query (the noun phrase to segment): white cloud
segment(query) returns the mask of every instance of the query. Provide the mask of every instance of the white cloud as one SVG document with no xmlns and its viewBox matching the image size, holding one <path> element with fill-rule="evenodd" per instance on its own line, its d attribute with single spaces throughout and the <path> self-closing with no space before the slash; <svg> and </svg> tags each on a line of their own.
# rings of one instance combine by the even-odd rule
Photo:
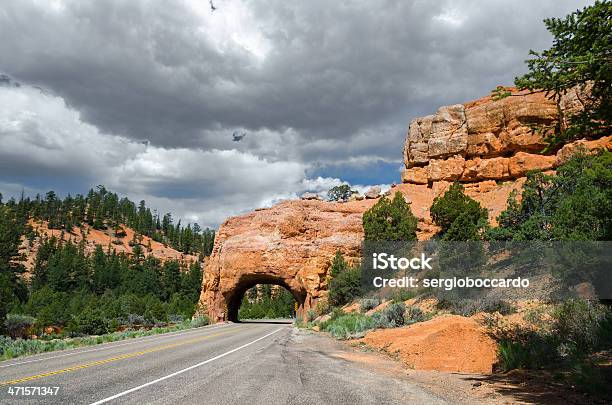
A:
<svg viewBox="0 0 612 405">
<path fill-rule="evenodd" d="M 264 0 L 213 0 L 218 10 L 211 12 L 208 0 L 180 0 L 169 5 L 163 0 L 3 0 L 0 18 L 0 70 L 25 83 L 21 88 L 0 87 L 0 190 L 8 194 L 18 189 L 81 192 L 100 182 L 135 199 L 143 198 L 159 208 L 207 224 L 218 223 L 227 215 L 298 195 L 307 189 L 324 194 L 327 188 L 349 178 L 355 183 L 389 182 L 399 178 L 402 146 L 410 119 L 434 112 L 439 105 L 453 104 L 485 95 L 498 84 L 510 84 L 515 76 L 525 71 L 524 61 L 529 50 L 549 47 L 551 39 L 541 18 L 564 15 L 584 5 L 582 0 L 502 1 L 387 1 L 375 6 L 367 0 L 345 2 Z M 231 141 L 234 130 L 247 135 L 240 143 Z M 46 95 L 27 85 L 39 85 L 52 92 Z M 376 169 L 393 170 L 394 177 L 380 174 Z"/>
<path fill-rule="evenodd" d="M 282 199 L 295 198 L 308 189 L 323 193 L 333 186 L 341 183 L 339 179 L 321 178 L 306 179 L 307 165 L 291 160 L 271 160 L 257 156 L 247 151 L 230 150 L 211 150 L 156 147 L 120 136 L 103 133 L 93 126 L 82 121 L 78 112 L 68 107 L 61 97 L 47 94 L 28 86 L 16 87 L 0 87 L 0 167 L 8 180 L 0 182 L 0 190 L 7 196 L 15 196 L 21 189 L 20 183 L 10 180 L 9 172 L 18 178 L 29 173 L 30 180 L 47 177 L 47 189 L 66 188 L 73 193 L 85 193 L 86 189 L 78 189 L 79 184 L 90 186 L 102 183 L 112 190 L 127 195 L 135 201 L 145 199 L 151 207 L 163 212 L 170 212 L 189 221 L 197 221 L 206 226 L 217 226 L 227 216 L 262 206 L 268 206 Z M 66 187 L 65 178 L 72 182 Z"/>
</svg>

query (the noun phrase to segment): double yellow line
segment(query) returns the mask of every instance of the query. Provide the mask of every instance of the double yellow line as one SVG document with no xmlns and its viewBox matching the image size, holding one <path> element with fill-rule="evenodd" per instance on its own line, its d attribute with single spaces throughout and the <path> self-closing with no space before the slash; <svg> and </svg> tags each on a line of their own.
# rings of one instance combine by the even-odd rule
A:
<svg viewBox="0 0 612 405">
<path fill-rule="evenodd" d="M 236 328 L 229 331 L 221 332 L 197 338 L 185 340 L 170 344 L 159 346 L 144 350 L 130 353 L 105 359 L 74 366 L 58 370 L 51 371 L 35 375 L 25 377 L 17 379 L 0 382 L 0 386 L 11 385 L 55 375 L 77 371 L 99 365 L 107 364 L 113 362 L 131 358 L 165 350 L 189 344 L 198 342 L 215 337 L 234 333 L 244 328 Z"/>
</svg>

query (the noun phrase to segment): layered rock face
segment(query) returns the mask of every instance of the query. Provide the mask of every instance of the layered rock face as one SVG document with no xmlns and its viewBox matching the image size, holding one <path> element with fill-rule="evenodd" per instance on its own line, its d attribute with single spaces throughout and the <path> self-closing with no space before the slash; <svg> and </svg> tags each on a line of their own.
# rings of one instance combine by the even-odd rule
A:
<svg viewBox="0 0 612 405">
<path fill-rule="evenodd" d="M 489 97 L 468 103 L 441 107 L 436 114 L 414 119 L 410 124 L 404 149 L 404 160 L 406 168 L 402 174 L 402 182 L 416 184 L 430 184 L 440 181 L 478 182 L 488 180 L 508 180 L 522 178 L 530 170 L 550 170 L 564 162 L 567 149 L 551 155 L 543 155 L 545 133 L 533 130 L 534 125 L 551 124 L 557 119 L 558 113 L 556 104 L 541 93 L 532 94 L 514 91 L 511 96 L 496 101 Z M 581 92 L 572 89 L 561 101 L 562 110 L 569 114 L 580 108 Z M 599 147 L 603 141 L 593 141 L 597 144 L 583 143 L 588 148 Z"/>
<path fill-rule="evenodd" d="M 328 271 L 331 259 L 338 249 L 350 261 L 358 258 L 363 234 L 361 215 L 376 201 L 365 201 L 346 203 L 333 203 L 314 200 L 285 201 L 268 209 L 257 210 L 251 213 L 230 218 L 223 223 L 216 237 L 212 255 L 205 268 L 199 312 L 208 315 L 212 321 L 236 320 L 238 309 L 245 291 L 256 284 L 265 283 L 282 285 L 292 293 L 299 305 L 298 315 L 305 315 L 308 310 L 316 308 L 317 302 L 326 297 Z"/>
<path fill-rule="evenodd" d="M 316 309 L 318 303 L 326 300 L 329 267 L 336 251 L 340 250 L 349 262 L 359 260 L 363 235 L 362 214 L 374 205 L 379 199 L 363 199 L 341 203 L 334 203 L 315 200 L 286 201 L 269 208 L 230 218 L 222 224 L 216 236 L 215 243 L 211 257 L 206 262 L 202 290 L 198 310 L 198 315 L 207 315 L 214 322 L 236 319 L 240 303 L 246 290 L 260 282 L 281 285 L 291 291 L 299 305 L 298 316 L 304 317 L 310 309 Z M 429 217 L 429 210 L 434 198 L 444 192 L 449 183 L 439 182 L 432 187 L 414 184 L 400 184 L 391 189 L 392 194 L 399 192 L 410 202 L 412 211 L 419 219 L 417 236 L 421 239 L 428 239 L 438 230 Z M 498 185 L 493 182 L 483 182 L 466 187 L 466 192 L 488 209 L 491 218 L 495 218 L 505 206 L 508 194 L 513 190 L 520 188 L 521 181 Z"/>
<path fill-rule="evenodd" d="M 464 182 L 466 193 L 487 209 L 492 223 L 505 208 L 510 192 L 521 189 L 527 171 L 535 169 L 549 170 L 563 163 L 580 148 L 588 149 L 612 148 L 612 136 L 592 141 L 584 140 L 567 145 L 551 156 L 539 154 L 545 146 L 543 135 L 532 131 L 530 124 L 551 123 L 557 117 L 557 106 L 540 94 L 516 93 L 497 102 L 488 97 L 470 103 L 441 107 L 435 115 L 414 119 L 410 125 L 404 149 L 405 170 L 402 175 L 403 184 L 392 187 L 390 194 L 400 192 L 411 205 L 411 210 L 419 219 L 417 236 L 420 240 L 429 238 L 438 230 L 431 220 L 429 210 L 435 197 L 442 195 L 454 180 Z M 212 255 L 206 264 L 198 313 L 209 316 L 212 321 L 236 320 L 238 309 L 245 291 L 256 284 L 265 283 L 281 285 L 291 291 L 299 305 L 298 316 L 303 317 L 327 296 L 328 270 L 335 252 L 340 250 L 349 261 L 358 259 L 363 235 L 362 214 L 378 201 L 380 189 L 343 203 L 321 202 L 316 194 L 306 195 L 300 200 L 283 202 L 268 209 L 259 210 L 226 220 L 218 230 Z M 562 103 L 567 112 L 580 107 L 580 95 L 574 92 L 565 97 Z"/>
</svg>

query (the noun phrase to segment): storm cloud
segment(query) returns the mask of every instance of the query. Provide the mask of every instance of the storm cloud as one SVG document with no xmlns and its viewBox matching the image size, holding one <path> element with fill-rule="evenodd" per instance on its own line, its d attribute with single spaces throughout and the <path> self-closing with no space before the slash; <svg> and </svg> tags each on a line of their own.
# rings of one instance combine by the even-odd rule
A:
<svg viewBox="0 0 612 405">
<path fill-rule="evenodd" d="M 529 50 L 550 47 L 551 39 L 540 20 L 552 16 L 562 16 L 587 4 L 579 1 L 366 1 L 310 2 L 216 0 L 214 13 L 204 0 L 170 2 L 141 0 L 51 1 L 6 0 L 0 10 L 0 69 L 23 86 L 0 86 L 0 191 L 56 189 L 74 194 L 101 182 L 133 197 L 146 197 L 151 203 L 206 224 L 217 225 L 224 216 L 296 195 L 315 184 L 329 186 L 345 180 L 358 184 L 386 183 L 399 176 L 402 144 L 409 121 L 416 116 L 432 113 L 440 105 L 462 102 L 485 95 L 498 84 L 507 85 L 525 69 L 523 61 Z M 233 142 L 233 132 L 248 134 L 241 142 Z"/>
</svg>

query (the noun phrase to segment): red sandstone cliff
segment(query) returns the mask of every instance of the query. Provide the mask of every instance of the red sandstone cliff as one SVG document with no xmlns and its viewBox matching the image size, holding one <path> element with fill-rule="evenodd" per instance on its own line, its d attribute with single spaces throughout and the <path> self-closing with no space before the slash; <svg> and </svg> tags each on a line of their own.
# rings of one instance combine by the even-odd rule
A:
<svg viewBox="0 0 612 405">
<path fill-rule="evenodd" d="M 539 154 L 545 146 L 543 135 L 532 131 L 532 124 L 551 123 L 557 116 L 557 106 L 540 94 L 514 93 L 511 97 L 496 101 L 488 97 L 468 103 L 441 107 L 436 114 L 412 120 L 404 148 L 405 171 L 401 174 L 403 183 L 393 187 L 391 193 L 401 192 L 411 204 L 412 212 L 419 218 L 418 237 L 425 240 L 438 230 L 431 222 L 429 210 L 434 198 L 444 192 L 453 180 L 465 183 L 466 193 L 481 203 L 489 212 L 489 218 L 492 223 L 505 207 L 510 192 L 521 188 L 527 171 L 535 169 L 549 170 L 566 161 L 579 146 L 589 149 L 612 148 L 612 137 L 591 141 L 584 140 L 564 147 L 554 154 Z M 327 272 L 334 253 L 339 250 L 350 259 L 358 259 L 363 233 L 361 215 L 375 203 L 375 199 L 337 203 L 318 201 L 308 196 L 302 200 L 284 202 L 269 208 L 230 218 L 223 223 L 217 235 L 212 255 L 205 268 L 199 312 L 210 316 L 213 322 L 235 318 L 244 290 L 257 283 L 275 283 L 287 287 L 299 303 L 302 317 L 327 296 Z M 571 92 L 562 102 L 567 110 L 580 108 L 579 95 Z"/>
<path fill-rule="evenodd" d="M 402 181 L 406 183 L 425 184 L 441 181 L 475 182 L 489 180 L 501 181 L 522 178 L 529 170 L 550 170 L 567 160 L 568 150 L 574 147 L 569 145 L 554 154 L 543 154 L 546 133 L 534 130 L 533 125 L 550 124 L 558 118 L 557 105 L 540 93 L 515 92 L 511 96 L 496 101 L 489 97 L 466 103 L 440 107 L 436 114 L 414 119 L 410 124 L 404 149 L 404 160 L 406 168 L 402 174 Z M 561 104 L 567 113 L 580 108 L 580 95 L 573 91 L 564 96 Z M 596 141 L 582 143 L 589 149 L 610 145 L 610 137 Z"/>
</svg>

